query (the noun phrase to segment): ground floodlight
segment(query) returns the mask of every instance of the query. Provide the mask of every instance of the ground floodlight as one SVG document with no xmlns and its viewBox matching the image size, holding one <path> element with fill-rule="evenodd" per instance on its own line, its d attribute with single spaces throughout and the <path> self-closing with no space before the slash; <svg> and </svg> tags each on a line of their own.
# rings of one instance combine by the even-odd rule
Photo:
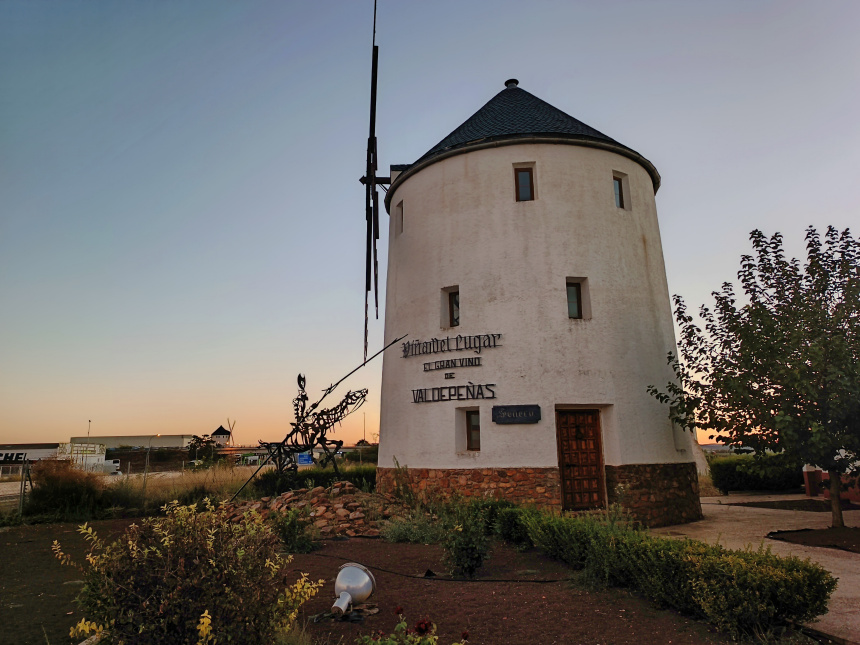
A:
<svg viewBox="0 0 860 645">
<path fill-rule="evenodd" d="M 362 565 L 357 563 L 346 563 L 340 567 L 335 583 L 335 593 L 338 597 L 331 610 L 334 615 L 339 616 L 345 613 L 350 604 L 364 602 L 376 590 L 376 580 L 370 571 Z"/>
</svg>

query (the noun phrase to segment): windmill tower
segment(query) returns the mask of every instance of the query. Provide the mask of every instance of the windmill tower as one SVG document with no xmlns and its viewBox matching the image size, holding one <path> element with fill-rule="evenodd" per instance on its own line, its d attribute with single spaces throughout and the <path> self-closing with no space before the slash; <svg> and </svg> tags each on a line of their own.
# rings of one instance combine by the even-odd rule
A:
<svg viewBox="0 0 860 645">
<path fill-rule="evenodd" d="M 690 436 L 668 422 L 667 410 L 646 392 L 647 385 L 664 383 L 673 377 L 664 357 L 676 347 L 655 202 L 661 176 L 644 156 L 532 95 L 511 78 L 497 95 L 413 164 L 392 167 L 384 205 L 390 217 L 385 319 L 385 342 L 407 333 L 408 338 L 384 355 L 378 480 L 381 490 L 393 485 L 395 458 L 419 491 L 457 492 L 465 496 L 497 497 L 563 509 L 592 508 L 619 501 L 652 527 L 701 518 L 696 470 Z M 368 152 L 368 245 L 374 233 L 375 172 Z M 375 113 L 376 50 L 374 46 L 373 107 Z M 375 134 L 370 126 L 375 165 Z"/>
</svg>

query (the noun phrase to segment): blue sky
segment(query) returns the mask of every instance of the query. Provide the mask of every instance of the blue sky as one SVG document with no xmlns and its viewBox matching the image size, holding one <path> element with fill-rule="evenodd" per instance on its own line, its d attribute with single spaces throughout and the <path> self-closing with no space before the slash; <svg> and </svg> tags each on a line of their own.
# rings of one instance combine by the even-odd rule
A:
<svg viewBox="0 0 860 645">
<path fill-rule="evenodd" d="M 363 172 L 367 131 L 372 1 L 4 1 L 0 10 L 0 442 L 63 441 L 92 427 L 92 434 L 206 433 L 234 418 L 238 440 L 277 439 L 287 431 L 297 372 L 306 372 L 311 395 L 361 363 L 363 324 Z M 380 49 L 378 136 L 382 166 L 414 161 L 516 77 L 521 87 L 645 155 L 664 177 L 657 199 L 670 290 L 698 306 L 724 281 L 733 280 L 750 230 L 782 231 L 793 254 L 801 253 L 805 226 L 858 226 L 860 131 L 856 114 L 860 98 L 860 4 L 852 1 L 589 2 L 444 0 L 430 3 L 380 1 L 377 38 Z M 361 370 L 345 386 L 370 388 L 368 404 L 335 435 L 348 441 L 377 431 L 380 361 Z M 371 327 L 371 348 L 382 346 L 382 319 Z"/>
</svg>

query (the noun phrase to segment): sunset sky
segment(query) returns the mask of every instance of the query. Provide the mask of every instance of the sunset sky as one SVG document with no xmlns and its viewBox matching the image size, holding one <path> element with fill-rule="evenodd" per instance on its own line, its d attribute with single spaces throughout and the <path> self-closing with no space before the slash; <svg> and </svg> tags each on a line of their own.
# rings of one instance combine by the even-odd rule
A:
<svg viewBox="0 0 860 645">
<path fill-rule="evenodd" d="M 363 326 L 363 175 L 367 132 L 373 0 L 5 1 L 0 4 L 0 443 L 57 442 L 86 433 L 89 419 L 93 435 L 207 433 L 235 418 L 238 443 L 280 439 L 289 428 L 298 372 L 306 373 L 311 397 L 361 363 Z M 733 281 L 752 228 L 785 234 L 791 254 L 801 254 L 807 225 L 860 228 L 860 118 L 860 2 L 848 1 L 575 1 L 445 0 L 418 3 L 379 0 L 379 151 L 383 166 L 413 162 L 503 88 L 506 79 L 645 155 L 664 177 L 657 201 L 670 290 L 697 307 L 724 281 Z M 377 433 L 381 363 L 378 359 L 345 383 L 346 388 L 369 387 L 368 403 L 333 436 L 349 442 Z M 382 346 L 382 310 L 370 330 L 371 353 Z M 379 258 L 384 273 L 386 238 Z"/>
</svg>

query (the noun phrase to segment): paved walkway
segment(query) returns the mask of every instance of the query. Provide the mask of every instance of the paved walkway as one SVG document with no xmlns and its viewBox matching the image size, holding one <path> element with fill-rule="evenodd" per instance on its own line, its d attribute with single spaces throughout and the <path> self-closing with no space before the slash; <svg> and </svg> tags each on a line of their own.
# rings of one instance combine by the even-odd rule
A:
<svg viewBox="0 0 860 645">
<path fill-rule="evenodd" d="M 826 528 L 830 526 L 830 513 L 778 510 L 730 505 L 741 502 L 771 500 L 803 499 L 803 495 L 759 495 L 733 494 L 727 497 L 702 498 L 703 520 L 689 524 L 654 529 L 652 533 L 669 536 L 684 536 L 732 548 L 757 547 L 763 543 L 771 548 L 774 553 L 808 558 L 820 564 L 838 578 L 838 585 L 831 598 L 828 613 L 810 626 L 824 633 L 860 645 L 860 555 L 836 549 L 803 546 L 766 538 L 766 534 L 775 530 L 789 530 L 807 528 Z M 860 527 L 860 510 L 844 511 L 845 526 Z"/>
</svg>

